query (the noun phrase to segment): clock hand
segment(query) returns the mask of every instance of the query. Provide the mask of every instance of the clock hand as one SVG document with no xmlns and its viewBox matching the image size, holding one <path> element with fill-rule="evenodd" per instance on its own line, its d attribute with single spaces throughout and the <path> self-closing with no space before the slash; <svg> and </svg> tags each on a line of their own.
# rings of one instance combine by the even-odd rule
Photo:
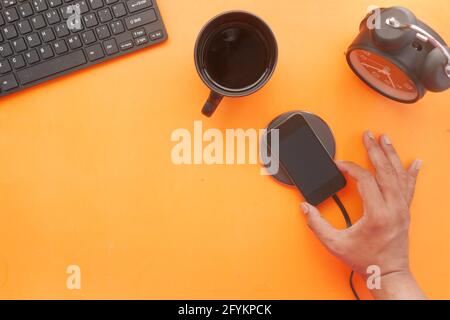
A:
<svg viewBox="0 0 450 320">
<path fill-rule="evenodd" d="M 361 63 L 361 65 L 374 69 L 381 73 L 383 73 L 383 69 L 380 69 L 373 66 L 369 64 L 363 63 Z"/>
<path fill-rule="evenodd" d="M 371 63 L 380 67 L 385 67 L 383 65 L 371 59 L 368 59 L 366 60 L 371 62 Z"/>
<path fill-rule="evenodd" d="M 386 75 L 389 80 L 391 84 L 391 85 L 394 89 L 396 88 L 394 83 L 389 73 L 384 70 L 386 69 L 379 69 L 371 65 L 364 63 L 362 63 L 362 65 L 370 68 L 374 69 L 380 73 Z"/>
<path fill-rule="evenodd" d="M 395 89 L 396 88 L 394 83 L 392 79 L 390 74 L 386 73 L 385 74 L 388 78 L 391 83 L 392 87 Z"/>
</svg>

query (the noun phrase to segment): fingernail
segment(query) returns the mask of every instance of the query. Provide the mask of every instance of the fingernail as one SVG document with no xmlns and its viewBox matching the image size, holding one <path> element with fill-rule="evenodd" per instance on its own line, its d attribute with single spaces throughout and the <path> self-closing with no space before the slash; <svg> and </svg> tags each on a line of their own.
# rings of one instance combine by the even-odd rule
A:
<svg viewBox="0 0 450 320">
<path fill-rule="evenodd" d="M 308 204 L 304 203 L 302 203 L 301 206 L 301 208 L 304 214 L 310 213 L 309 212 L 309 208 Z"/>
<path fill-rule="evenodd" d="M 367 137 L 373 140 L 375 139 L 374 134 L 369 130 L 370 131 L 366 131 L 366 133 Z"/>
<path fill-rule="evenodd" d="M 390 139 L 387 135 L 383 135 L 382 137 L 383 143 L 387 145 L 391 145 L 392 143 Z"/>
<path fill-rule="evenodd" d="M 419 171 L 421 168 L 423 164 L 423 161 L 420 159 L 416 159 L 414 165 L 415 170 Z"/>
</svg>

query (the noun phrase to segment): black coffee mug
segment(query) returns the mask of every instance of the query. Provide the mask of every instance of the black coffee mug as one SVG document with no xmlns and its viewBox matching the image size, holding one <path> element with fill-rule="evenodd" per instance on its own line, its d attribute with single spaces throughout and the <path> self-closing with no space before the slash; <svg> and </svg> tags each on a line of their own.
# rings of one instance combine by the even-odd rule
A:
<svg viewBox="0 0 450 320">
<path fill-rule="evenodd" d="M 243 11 L 231 11 L 219 15 L 212 19 L 204 26 L 197 39 L 194 52 L 196 68 L 202 80 L 211 90 L 210 95 L 202 110 L 203 115 L 211 117 L 224 96 L 231 97 L 240 97 L 249 95 L 261 89 L 270 79 L 275 69 L 278 56 L 278 49 L 275 37 L 269 26 L 257 16 Z"/>
</svg>

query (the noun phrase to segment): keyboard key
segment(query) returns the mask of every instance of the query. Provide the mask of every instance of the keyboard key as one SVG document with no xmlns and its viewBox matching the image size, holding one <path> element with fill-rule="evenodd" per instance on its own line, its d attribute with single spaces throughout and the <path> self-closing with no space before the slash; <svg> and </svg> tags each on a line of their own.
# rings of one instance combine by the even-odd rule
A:
<svg viewBox="0 0 450 320">
<path fill-rule="evenodd" d="M 153 41 L 155 41 L 163 37 L 163 35 L 162 31 L 159 30 L 159 31 L 154 32 L 149 35 L 150 39 Z"/>
<path fill-rule="evenodd" d="M 151 10 L 144 11 L 135 15 L 128 17 L 125 18 L 125 23 L 127 27 L 128 30 L 134 29 L 142 26 L 146 24 L 148 24 L 157 20 L 156 14 L 154 9 L 149 9 Z"/>
<path fill-rule="evenodd" d="M 80 14 L 83 14 L 89 11 L 89 8 L 86 2 L 87 1 L 77 1 L 77 2 L 62 6 L 60 9 L 60 12 L 64 20 L 66 20 L 72 15 L 76 13 L 76 9 L 73 7 L 75 6 L 79 8 L 80 12 Z"/>
<path fill-rule="evenodd" d="M 146 35 L 146 33 L 144 29 L 138 29 L 140 30 L 136 30 L 132 32 L 133 38 L 136 38 Z"/>
<path fill-rule="evenodd" d="M 11 63 L 14 69 L 18 69 L 24 67 L 26 64 L 22 56 L 23 55 L 20 55 L 10 58 Z"/>
<path fill-rule="evenodd" d="M 30 19 L 34 29 L 39 29 L 45 27 L 46 25 L 44 18 L 42 15 L 38 15 L 38 16 L 33 17 Z"/>
<path fill-rule="evenodd" d="M 27 48 L 26 44 L 23 38 L 19 38 L 11 42 L 13 46 L 15 51 L 17 52 L 21 52 L 26 50 Z"/>
<path fill-rule="evenodd" d="M 39 61 L 40 61 L 39 55 L 38 55 L 37 51 L 33 49 L 29 52 L 25 53 L 25 58 L 29 64 L 33 64 Z"/>
<path fill-rule="evenodd" d="M 117 18 L 121 17 L 125 15 L 126 15 L 126 9 L 123 3 L 118 3 L 120 4 L 115 5 L 112 7 L 114 15 Z"/>
<path fill-rule="evenodd" d="M 104 25 L 96 28 L 96 32 L 98 37 L 98 39 L 102 40 L 108 38 L 110 35 L 109 29 L 108 29 L 107 25 Z"/>
<path fill-rule="evenodd" d="M 45 0 L 34 0 L 32 1 L 36 12 L 40 12 L 44 11 L 48 8 L 46 4 Z"/>
<path fill-rule="evenodd" d="M 79 7 L 80 9 L 80 13 L 83 14 L 89 11 L 89 8 L 87 2 L 84 0 L 80 1 L 78 1 L 74 3 L 74 5 Z"/>
<path fill-rule="evenodd" d="M 10 70 L 11 72 L 11 67 L 8 61 L 6 60 L 1 60 L 0 63 L 0 74 L 4 74 L 9 72 Z"/>
<path fill-rule="evenodd" d="M 43 42 L 49 42 L 54 40 L 55 38 L 55 36 L 53 30 L 51 28 L 48 28 L 44 29 L 40 32 Z"/>
<path fill-rule="evenodd" d="M 48 2 L 49 6 L 53 8 L 54 7 L 56 7 L 62 4 L 62 0 L 48 0 Z"/>
<path fill-rule="evenodd" d="M 57 54 L 61 54 L 67 52 L 68 50 L 67 46 L 64 40 L 61 39 L 54 43 L 53 42 L 53 47 L 55 51 Z"/>
<path fill-rule="evenodd" d="M 54 54 L 50 45 L 45 45 L 39 48 L 39 52 L 42 58 L 43 59 L 45 60 L 50 58 L 54 56 Z"/>
<path fill-rule="evenodd" d="M 137 46 L 142 45 L 148 43 L 148 41 L 149 41 L 147 36 L 143 36 L 135 39 L 135 43 Z"/>
<path fill-rule="evenodd" d="M 89 60 L 92 61 L 94 61 L 104 57 L 103 49 L 102 48 L 100 44 L 96 44 L 85 49 Z"/>
<path fill-rule="evenodd" d="M 81 41 L 77 35 L 70 36 L 67 40 L 71 49 L 75 49 L 81 47 L 82 45 Z"/>
<path fill-rule="evenodd" d="M 34 33 L 27 35 L 26 39 L 28 43 L 29 47 L 35 47 L 41 44 L 40 38 L 39 37 L 37 33 Z"/>
<path fill-rule="evenodd" d="M 31 3 L 24 3 L 20 5 L 19 4 L 18 9 L 20 14 L 22 18 L 25 18 L 31 16 L 33 14 L 33 10 L 30 4 Z"/>
<path fill-rule="evenodd" d="M 123 42 L 119 45 L 120 49 L 120 50 L 124 51 L 132 48 L 133 46 L 133 42 L 131 40 Z"/>
<path fill-rule="evenodd" d="M 55 75 L 59 73 L 87 63 L 85 56 L 82 50 L 80 50 L 67 54 L 68 55 L 59 56 L 54 59 L 32 66 L 32 67 L 23 69 L 17 72 L 18 80 L 23 84 L 27 84 L 49 76 Z"/>
<path fill-rule="evenodd" d="M 111 55 L 117 53 L 119 50 L 117 46 L 115 39 L 109 39 L 111 40 L 104 41 L 103 44 L 104 47 L 107 55 Z"/>
<path fill-rule="evenodd" d="M 45 16 L 46 17 L 48 24 L 52 25 L 61 21 L 57 10 L 51 10 L 47 12 L 46 11 Z"/>
<path fill-rule="evenodd" d="M 68 4 L 70 5 L 65 5 L 60 8 L 60 12 L 63 19 L 63 20 L 67 20 L 70 16 L 76 13 L 75 8 L 74 10 L 73 4 Z"/>
<path fill-rule="evenodd" d="M 94 26 L 98 25 L 98 21 L 94 13 L 90 13 L 85 15 L 84 14 L 83 18 L 86 28 L 90 28 Z"/>
<path fill-rule="evenodd" d="M 95 10 L 100 8 L 104 5 L 102 0 L 89 0 L 90 4 L 91 4 L 91 8 Z"/>
<path fill-rule="evenodd" d="M 67 25 L 69 30 L 73 33 L 75 33 L 84 29 L 81 16 L 77 16 L 76 15 L 69 17 L 66 24 Z"/>
<path fill-rule="evenodd" d="M 14 75 L 13 74 L 10 74 L 0 77 L 0 87 L 1 91 L 7 91 L 15 88 L 18 87 L 18 84 Z"/>
<path fill-rule="evenodd" d="M 0 44 L 0 56 L 2 57 L 6 57 L 12 55 L 12 49 L 9 43 L 2 43 L 4 44 Z"/>
<path fill-rule="evenodd" d="M 14 38 L 18 36 L 17 31 L 14 25 L 8 25 L 3 28 L 3 32 L 6 38 L 7 39 L 9 40 Z"/>
<path fill-rule="evenodd" d="M 105 9 L 98 11 L 99 18 L 100 22 L 104 23 L 109 21 L 113 19 L 111 12 L 109 8 L 105 8 Z"/>
<path fill-rule="evenodd" d="M 147 8 L 152 6 L 152 1 L 150 0 L 130 0 L 128 1 L 127 2 L 127 6 L 130 13 L 132 13 L 138 11 L 142 9 Z"/>
<path fill-rule="evenodd" d="M 16 9 L 15 8 L 11 8 L 4 11 L 4 14 L 6 21 L 10 23 L 15 21 L 19 19 L 19 16 Z"/>
<path fill-rule="evenodd" d="M 58 38 L 61 38 L 66 36 L 69 35 L 70 32 L 69 31 L 66 23 L 64 23 L 57 25 L 55 28 L 56 34 Z"/>
<path fill-rule="evenodd" d="M 116 35 L 125 31 L 124 27 L 121 21 L 119 20 L 114 22 L 113 22 L 110 24 L 111 28 L 113 34 Z"/>
<path fill-rule="evenodd" d="M 2 3 L 5 8 L 12 6 L 18 3 L 17 2 L 16 0 L 2 0 Z"/>
<path fill-rule="evenodd" d="M 96 38 L 94 32 L 92 30 L 88 30 L 88 31 L 82 33 L 81 36 L 84 43 L 85 45 L 90 44 L 96 41 Z"/>
<path fill-rule="evenodd" d="M 20 34 L 24 35 L 32 31 L 32 29 L 30 23 L 29 24 L 28 20 L 24 20 L 17 23 L 17 24 Z"/>
</svg>

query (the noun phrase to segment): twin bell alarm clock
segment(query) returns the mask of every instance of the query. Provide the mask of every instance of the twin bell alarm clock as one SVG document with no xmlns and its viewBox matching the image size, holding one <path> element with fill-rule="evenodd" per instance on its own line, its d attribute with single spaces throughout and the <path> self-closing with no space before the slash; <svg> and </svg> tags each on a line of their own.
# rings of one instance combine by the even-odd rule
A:
<svg viewBox="0 0 450 320">
<path fill-rule="evenodd" d="M 380 93 L 389 98 L 404 103 L 413 103 L 423 98 L 427 91 L 436 92 L 441 92 L 450 88 L 450 49 L 440 35 L 425 23 L 417 18 L 410 10 L 402 7 L 379 8 L 368 14 L 360 25 L 360 32 L 348 49 L 346 55 L 348 63 L 355 74 L 369 86 Z"/>
</svg>

